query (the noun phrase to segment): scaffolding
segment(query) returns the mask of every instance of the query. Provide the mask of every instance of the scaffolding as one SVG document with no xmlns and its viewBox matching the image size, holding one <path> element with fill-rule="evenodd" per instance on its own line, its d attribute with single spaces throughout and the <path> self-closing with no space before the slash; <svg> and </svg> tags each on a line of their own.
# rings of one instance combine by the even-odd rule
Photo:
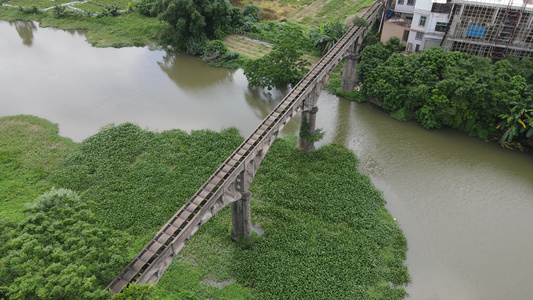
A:
<svg viewBox="0 0 533 300">
<path fill-rule="evenodd" d="M 521 57 L 533 56 L 533 35 L 532 31 L 533 13 L 533 5 L 529 4 L 529 0 L 481 0 L 477 1 L 467 0 L 455 0 L 452 10 L 447 34 L 442 44 L 446 50 L 465 52 L 474 55 L 491 58 L 497 60 L 510 55 Z"/>
</svg>

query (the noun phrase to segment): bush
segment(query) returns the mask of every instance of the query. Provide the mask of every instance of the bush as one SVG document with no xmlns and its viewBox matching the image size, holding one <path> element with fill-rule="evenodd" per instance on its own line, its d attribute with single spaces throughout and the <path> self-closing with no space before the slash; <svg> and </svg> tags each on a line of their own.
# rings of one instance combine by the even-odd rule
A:
<svg viewBox="0 0 533 300">
<path fill-rule="evenodd" d="M 223 60 L 234 60 L 238 58 L 239 57 L 239 53 L 230 51 L 226 52 L 223 56 Z"/>
<path fill-rule="evenodd" d="M 365 18 L 355 17 L 353 21 L 353 24 L 356 26 L 363 27 L 367 27 L 369 23 L 368 24 L 368 20 L 364 19 Z"/>
<path fill-rule="evenodd" d="M 113 296 L 111 300 L 157 300 L 160 298 L 154 295 L 155 286 L 152 284 L 130 284 L 124 288 L 122 292 Z"/>
<path fill-rule="evenodd" d="M 391 113 L 391 117 L 392 117 L 397 120 L 402 121 L 406 121 L 410 120 L 410 114 L 408 110 L 409 109 L 403 108 L 393 113 Z"/>
<path fill-rule="evenodd" d="M 19 6 L 19 9 L 22 13 L 27 14 L 40 14 L 42 11 L 36 6 L 34 5 L 29 8 L 25 8 L 21 6 Z"/>
<path fill-rule="evenodd" d="M 153 10 L 155 0 L 138 0 L 140 1 L 136 2 L 135 6 L 138 10 L 140 14 L 146 16 L 151 17 L 155 17 L 156 15 Z"/>
<path fill-rule="evenodd" d="M 221 40 L 211 40 L 205 44 L 203 51 L 204 58 L 210 58 L 212 59 L 221 58 L 228 50 Z"/>
<path fill-rule="evenodd" d="M 55 16 L 60 17 L 65 16 L 67 14 L 67 10 L 65 6 L 59 5 L 55 5 L 52 11 Z"/>
<path fill-rule="evenodd" d="M 101 226 L 99 221 L 85 203 L 80 202 L 80 198 L 73 191 L 62 189 L 53 189 L 37 199 L 28 210 L 26 219 L 6 234 L 8 242 L 0 246 L 0 279 L 1 288 L 8 299 L 106 299 L 108 295 L 105 287 L 128 261 L 127 246 L 128 238 L 122 233 Z"/>
<path fill-rule="evenodd" d="M 207 38 L 204 36 L 200 36 L 196 37 L 189 37 L 185 43 L 185 49 L 187 53 L 194 56 L 198 56 L 203 54 L 203 51 L 207 42 Z"/>
</svg>

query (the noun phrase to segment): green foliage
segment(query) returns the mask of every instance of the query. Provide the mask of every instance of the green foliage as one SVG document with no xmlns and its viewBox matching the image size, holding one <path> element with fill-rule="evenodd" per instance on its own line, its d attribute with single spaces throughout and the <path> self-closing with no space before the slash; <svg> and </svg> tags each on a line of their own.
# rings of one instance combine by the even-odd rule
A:
<svg viewBox="0 0 533 300">
<path fill-rule="evenodd" d="M 269 89 L 278 86 L 297 83 L 308 71 L 306 67 L 308 63 L 302 56 L 301 45 L 306 43 L 302 36 L 302 31 L 297 27 L 286 24 L 285 34 L 279 42 L 273 46 L 273 50 L 263 57 L 249 62 L 245 63 L 244 68 L 244 72 L 251 86 L 256 86 L 265 87 Z"/>
<path fill-rule="evenodd" d="M 379 192 L 373 188 L 369 178 L 356 172 L 357 161 L 351 152 L 334 145 L 323 147 L 313 154 L 296 152 L 293 139 L 276 140 L 255 178 L 252 188 L 252 210 L 265 232 L 252 248 L 243 250 L 235 267 L 237 281 L 254 287 L 258 299 L 286 299 L 288 294 L 293 299 L 368 299 L 371 292 L 377 294 L 375 299 L 402 299 L 406 294 L 401 286 L 409 281 L 407 269 L 403 264 L 407 244 L 398 226 L 384 208 L 384 201 Z"/>
<path fill-rule="evenodd" d="M 31 15 L 35 15 L 40 14 L 43 12 L 36 6 L 34 5 L 28 8 L 24 8 L 26 7 L 19 6 L 19 10 L 24 14 Z"/>
<path fill-rule="evenodd" d="M 255 4 L 250 4 L 252 5 L 244 5 L 242 12 L 243 17 L 245 22 L 250 22 L 255 23 L 259 22 L 260 18 L 259 17 L 259 12 L 261 8 L 259 5 Z"/>
<path fill-rule="evenodd" d="M 335 44 L 346 32 L 349 29 L 339 19 L 334 21 L 330 21 L 322 25 L 317 28 L 311 30 L 308 34 L 308 36 L 315 48 L 319 50 L 321 54 L 327 53 Z"/>
<path fill-rule="evenodd" d="M 80 151 L 70 156 L 65 162 L 65 167 L 50 178 L 57 184 L 82 193 L 82 198 L 93 201 L 95 213 L 99 216 L 101 223 L 108 227 L 119 229 L 128 229 L 137 234 L 161 226 L 184 204 L 223 161 L 242 141 L 236 129 L 227 129 L 218 134 L 211 131 L 193 131 L 190 135 L 180 130 L 166 131 L 158 134 L 140 129 L 137 125 L 127 123 L 117 126 L 109 127 L 83 141 Z"/>
<path fill-rule="evenodd" d="M 500 140 L 500 144 L 508 146 L 513 140 L 517 140 L 525 138 L 531 138 L 533 135 L 533 101 L 529 97 L 526 102 L 511 102 L 512 107 L 509 110 L 509 112 L 500 116 L 502 120 L 498 125 L 497 128 L 503 130 L 504 132 Z"/>
<path fill-rule="evenodd" d="M 210 62 L 215 61 L 219 61 L 225 58 L 225 55 L 228 51 L 227 47 L 225 46 L 221 40 L 212 40 L 206 43 L 204 50 L 203 48 L 203 60 Z"/>
<path fill-rule="evenodd" d="M 325 133 L 321 128 L 317 128 L 313 134 L 310 133 L 310 126 L 306 118 L 302 117 L 301 125 L 300 129 L 299 136 L 304 139 L 312 142 L 316 142 L 321 140 L 325 134 Z"/>
<path fill-rule="evenodd" d="M 262 164 L 251 187 L 252 195 L 251 201 L 253 222 L 264 229 L 264 234 L 256 238 L 252 248 L 231 241 L 228 232 L 231 227 L 230 208 L 223 209 L 198 231 L 179 255 L 180 260 L 173 263 L 157 285 L 169 296 L 182 291 L 191 291 L 198 297 L 217 299 L 316 299 L 371 299 L 371 294 L 376 299 L 401 299 L 406 295 L 402 285 L 409 281 L 407 269 L 403 263 L 407 248 L 406 241 L 396 223 L 384 208 L 384 201 L 379 192 L 373 188 L 369 178 L 357 172 L 357 160 L 352 152 L 339 146 L 331 145 L 320 148 L 315 154 L 301 153 L 296 150 L 294 136 L 276 140 Z M 234 277 L 237 282 L 221 287 L 209 285 L 204 282 L 222 283 Z"/>
<path fill-rule="evenodd" d="M 391 117 L 392 117 L 397 120 L 402 121 L 407 121 L 411 119 L 408 109 L 404 108 L 401 109 L 397 111 L 392 113 L 391 112 Z"/>
<path fill-rule="evenodd" d="M 409 279 L 404 265 L 406 242 L 397 225 L 384 208 L 384 201 L 368 179 L 357 172 L 357 161 L 352 152 L 337 146 L 322 147 L 313 155 L 296 152 L 293 137 L 275 142 L 257 175 L 252 186 L 252 208 L 254 221 L 266 231 L 250 248 L 231 241 L 228 232 L 232 222 L 228 207 L 215 215 L 188 243 L 161 279 L 152 295 L 163 299 L 285 299 L 289 295 L 299 298 L 400 299 L 406 295 L 403 286 Z M 46 194 L 30 207 L 27 220 L 16 227 L 0 222 L 0 291 L 11 293 L 23 288 L 27 299 L 37 299 L 41 296 L 56 299 L 102 299 L 109 296 L 102 290 L 147 240 L 196 190 L 242 140 L 235 128 L 216 133 L 208 131 L 194 131 L 190 134 L 177 130 L 156 133 L 144 131 L 132 124 L 108 127 L 83 142 L 79 151 L 70 156 L 61 171 L 54 173 L 55 183 L 81 191 L 79 198 L 71 191 L 57 190 Z M 132 237 L 116 231 L 109 226 L 125 229 L 131 224 Z M 148 288 L 137 286 L 130 292 L 144 294 Z M 109 203 L 117 204 L 112 210 L 99 209 Z M 126 245 L 133 242 L 136 249 L 131 251 Z"/>
<path fill-rule="evenodd" d="M 227 0 L 216 0 L 212 1 L 206 0 L 156 0 L 151 13 L 158 15 L 158 18 L 166 22 L 170 25 L 170 29 L 164 33 L 166 36 L 163 40 L 180 49 L 187 49 L 188 53 L 197 55 L 202 53 L 195 50 L 199 48 L 203 49 L 206 39 L 215 38 L 217 30 L 224 32 L 229 32 L 233 23 L 232 17 L 236 14 Z"/>
<path fill-rule="evenodd" d="M 120 7 L 115 3 L 111 3 L 113 4 L 107 5 L 104 8 L 104 9 L 97 14 L 97 17 L 115 17 L 119 15 L 120 14 L 119 11 Z"/>
<path fill-rule="evenodd" d="M 0 118 L 0 220 L 16 222 L 22 221 L 24 217 L 23 212 L 26 203 L 32 202 L 41 194 L 53 186 L 47 179 L 50 173 L 60 167 L 64 158 L 77 149 L 77 145 L 69 139 L 58 136 L 58 125 L 36 117 L 19 115 Z"/>
<path fill-rule="evenodd" d="M 155 289 L 155 285 L 151 284 L 143 284 L 145 285 L 137 284 L 130 284 L 124 288 L 122 292 L 114 295 L 111 299 L 114 300 L 158 300 L 159 298 L 154 293 Z"/>
<path fill-rule="evenodd" d="M 389 49 L 385 47 L 382 43 L 376 43 L 368 46 L 363 49 L 360 54 L 360 62 L 357 69 L 358 75 L 358 79 L 362 82 L 367 82 L 367 77 L 370 77 L 370 72 L 376 68 L 384 63 L 393 52 Z"/>
<path fill-rule="evenodd" d="M 122 233 L 103 227 L 87 205 L 81 202 L 78 196 L 73 191 L 53 189 L 38 198 L 28 211 L 26 219 L 8 233 L 7 242 L 1 246 L 0 271 L 1 284 L 7 298 L 12 299 L 106 299 L 109 293 L 103 289 L 113 278 L 117 269 L 126 264 L 128 260 L 126 253 L 128 237 Z"/>
<path fill-rule="evenodd" d="M 54 15 L 58 17 L 62 17 L 66 15 L 67 14 L 67 10 L 65 6 L 59 5 L 55 5 L 52 11 Z"/>
<path fill-rule="evenodd" d="M 140 0 L 135 3 L 135 6 L 139 12 L 141 14 L 145 16 L 151 17 L 155 17 L 156 15 L 154 12 L 153 8 L 155 1 L 156 0 Z"/>
<path fill-rule="evenodd" d="M 367 27 L 369 24 L 368 20 L 363 18 L 357 17 L 355 17 L 353 21 L 353 25 L 356 26 L 363 27 Z"/>
<path fill-rule="evenodd" d="M 514 58 L 505 59 L 494 64 L 488 59 L 457 52 L 445 52 L 440 48 L 430 48 L 418 55 L 412 54 L 406 57 L 398 54 L 390 54 L 399 49 L 399 41 L 391 41 L 386 45 L 378 44 L 369 46 L 362 51 L 359 67 L 359 77 L 363 83 L 362 92 L 368 97 L 374 97 L 383 100 L 382 107 L 391 112 L 399 119 L 404 119 L 412 113 L 424 128 L 439 128 L 447 126 L 461 130 L 485 140 L 499 135 L 495 129 L 500 128 L 506 130 L 500 137 L 501 143 L 506 143 L 530 140 L 527 114 L 528 102 L 533 96 L 533 78 L 529 69 L 521 66 L 533 67 L 529 58 L 521 60 Z M 524 118 L 520 113 L 516 114 L 519 110 L 524 112 Z M 504 116 L 503 122 L 499 116 Z M 519 120 L 524 121 L 523 126 Z"/>
</svg>

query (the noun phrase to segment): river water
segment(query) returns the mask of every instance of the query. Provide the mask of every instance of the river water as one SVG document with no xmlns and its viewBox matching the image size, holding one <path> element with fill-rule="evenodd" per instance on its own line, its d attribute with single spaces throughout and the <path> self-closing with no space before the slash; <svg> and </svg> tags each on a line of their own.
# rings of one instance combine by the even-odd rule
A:
<svg viewBox="0 0 533 300">
<path fill-rule="evenodd" d="M 318 102 L 317 125 L 325 130 L 326 135 L 322 143 L 338 142 L 353 150 L 360 159 L 359 169 L 370 176 L 376 187 L 383 192 L 388 208 L 401 226 L 408 240 L 409 247 L 407 263 L 413 282 L 407 288 L 411 299 L 533 299 L 533 284 L 529 283 L 533 270 L 533 155 L 503 149 L 496 144 L 484 142 L 452 130 L 429 131 L 412 122 L 397 122 L 379 109 L 369 104 L 353 103 L 324 92 Z M 228 70 L 210 67 L 193 57 L 140 48 L 108 49 L 95 48 L 86 43 L 83 33 L 40 28 L 34 23 L 0 21 L 0 116 L 19 114 L 33 114 L 59 124 L 61 134 L 79 142 L 111 123 L 134 122 L 147 129 L 160 131 L 173 128 L 188 130 L 207 128 L 217 130 L 231 126 L 237 127 L 246 137 L 275 106 L 286 91 L 249 88 L 242 70 Z M 293 120 L 284 129 L 283 134 L 297 134 L 299 120 Z"/>
</svg>

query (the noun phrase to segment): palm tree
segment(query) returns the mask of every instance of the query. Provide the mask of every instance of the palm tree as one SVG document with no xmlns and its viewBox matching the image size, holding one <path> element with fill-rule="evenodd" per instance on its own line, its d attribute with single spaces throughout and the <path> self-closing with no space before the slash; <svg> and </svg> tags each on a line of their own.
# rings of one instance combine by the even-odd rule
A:
<svg viewBox="0 0 533 300">
<path fill-rule="evenodd" d="M 327 53 L 340 38 L 345 34 L 348 29 L 348 27 L 338 20 L 334 21 L 330 21 L 314 29 L 309 32 L 308 36 L 313 43 L 313 45 L 321 51 L 321 55 Z"/>
<path fill-rule="evenodd" d="M 509 147 L 509 144 L 515 139 L 524 138 L 531 138 L 533 135 L 533 104 L 530 97 L 523 102 L 510 102 L 513 107 L 509 109 L 509 113 L 500 115 L 502 121 L 498 124 L 497 129 L 505 130 L 500 140 L 500 144 Z"/>
</svg>

